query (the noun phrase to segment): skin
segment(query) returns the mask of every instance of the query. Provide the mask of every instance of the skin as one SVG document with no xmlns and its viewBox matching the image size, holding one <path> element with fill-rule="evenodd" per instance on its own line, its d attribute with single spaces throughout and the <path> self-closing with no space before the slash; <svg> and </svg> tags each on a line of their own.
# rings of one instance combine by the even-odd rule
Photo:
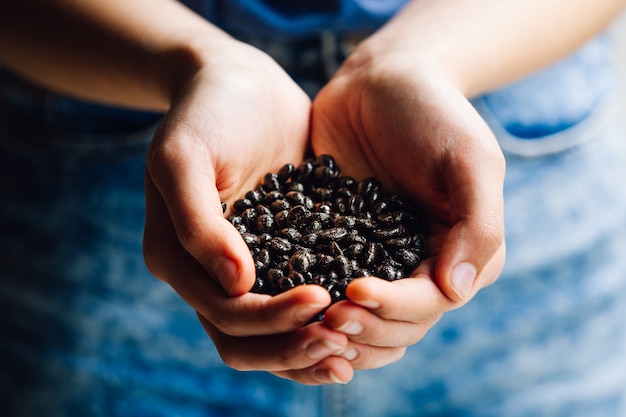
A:
<svg viewBox="0 0 626 417">
<path fill-rule="evenodd" d="M 462 307 L 480 290 L 496 280 L 504 263 L 503 195 L 504 161 L 495 139 L 467 99 L 503 85 L 559 59 L 606 26 L 624 5 L 624 0 L 602 0 L 589 9 L 587 1 L 440 0 L 436 2 L 414 0 L 391 21 L 359 45 L 313 103 L 265 53 L 238 42 L 172 0 L 60 0 L 45 2 L 22 0 L 4 7 L 0 17 L 0 62 L 33 81 L 73 96 L 126 106 L 167 111 L 147 154 L 144 254 L 147 266 L 155 276 L 172 286 L 194 310 L 227 365 L 240 370 L 263 370 L 306 384 L 345 383 L 352 378 L 354 370 L 379 367 L 401 359 L 407 346 L 417 343 L 445 312 Z M 434 219 L 430 244 L 432 257 L 422 263 L 410 279 L 389 283 L 376 278 L 360 278 L 347 288 L 349 300 L 329 307 L 323 323 L 305 324 L 330 304 L 330 296 L 319 286 L 300 287 L 275 297 L 248 293 L 255 279 L 251 256 L 237 232 L 223 217 L 220 201 L 232 202 L 257 184 L 265 173 L 301 160 L 308 145 L 317 153 L 333 153 L 344 173 L 360 178 L 374 174 L 387 188 L 408 195 L 428 209 Z"/>
</svg>

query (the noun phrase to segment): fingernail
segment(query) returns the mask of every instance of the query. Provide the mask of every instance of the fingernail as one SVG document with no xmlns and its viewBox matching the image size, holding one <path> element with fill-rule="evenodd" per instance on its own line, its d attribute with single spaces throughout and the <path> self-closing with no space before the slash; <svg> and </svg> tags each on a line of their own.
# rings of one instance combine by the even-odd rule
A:
<svg viewBox="0 0 626 417">
<path fill-rule="evenodd" d="M 452 276 L 452 287 L 459 297 L 463 299 L 467 298 L 470 294 L 472 290 L 473 284 L 477 274 L 476 270 L 473 265 L 467 262 L 462 262 L 453 269 Z"/>
<path fill-rule="evenodd" d="M 345 348 L 335 344 L 327 340 L 319 340 L 313 342 L 307 346 L 306 351 L 307 356 L 311 359 L 317 360 L 325 358 L 334 354 L 342 353 Z"/>
<path fill-rule="evenodd" d="M 231 259 L 224 256 L 215 262 L 213 269 L 213 273 L 222 286 L 225 291 L 230 294 L 237 283 L 238 279 L 238 269 L 236 263 Z"/>
<path fill-rule="evenodd" d="M 313 378 L 321 383 L 329 383 L 329 382 L 337 384 L 346 384 L 346 382 L 340 380 L 331 370 L 323 369 L 316 369 L 313 373 Z"/>
<path fill-rule="evenodd" d="M 353 348 L 349 348 L 351 349 L 346 349 L 345 351 L 341 356 L 350 361 L 351 361 L 357 358 L 359 353 L 357 349 Z"/>
<path fill-rule="evenodd" d="M 360 334 L 363 330 L 364 329 L 363 325 L 359 322 L 353 321 L 348 321 L 336 329 L 336 330 L 348 335 L 356 335 Z"/>
</svg>

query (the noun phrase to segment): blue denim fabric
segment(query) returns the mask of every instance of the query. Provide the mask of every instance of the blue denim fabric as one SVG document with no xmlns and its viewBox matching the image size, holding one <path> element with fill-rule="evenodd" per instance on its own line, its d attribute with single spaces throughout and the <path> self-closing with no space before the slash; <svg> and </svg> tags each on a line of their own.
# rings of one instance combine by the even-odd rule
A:
<svg viewBox="0 0 626 417">
<path fill-rule="evenodd" d="M 507 115 L 524 114 L 528 102 L 513 99 L 523 86 L 497 92 L 507 101 L 484 97 L 474 102 L 502 143 L 508 163 L 505 190 L 506 239 L 509 253 L 502 277 L 460 310 L 448 314 L 398 363 L 376 370 L 358 372 L 347 386 L 306 387 L 259 372 L 237 372 L 226 367 L 198 323 L 194 312 L 166 285 L 150 276 L 144 265 L 141 250 L 144 208 L 143 189 L 144 155 L 159 115 L 131 112 L 74 101 L 40 90 L 4 74 L 0 78 L 0 353 L 2 359 L 0 416 L 164 416 L 433 417 L 626 417 L 626 320 L 626 217 L 624 129 L 604 87 L 593 90 L 590 105 L 575 118 L 546 135 L 517 136 Z M 294 74 L 311 87 L 323 80 L 319 73 Z M 548 90 L 555 85 L 542 83 L 540 73 L 525 84 Z M 576 59 L 557 70 L 562 74 L 579 70 Z M 530 126 L 542 123 L 537 116 Z M 563 76 L 563 89 L 570 78 Z"/>
<path fill-rule="evenodd" d="M 185 4 L 208 20 L 229 31 L 241 32 L 250 35 L 264 34 L 273 37 L 287 38 L 309 36 L 326 30 L 361 31 L 379 27 L 398 11 L 408 0 L 300 0 L 296 2 L 288 0 L 180 0 Z"/>
</svg>

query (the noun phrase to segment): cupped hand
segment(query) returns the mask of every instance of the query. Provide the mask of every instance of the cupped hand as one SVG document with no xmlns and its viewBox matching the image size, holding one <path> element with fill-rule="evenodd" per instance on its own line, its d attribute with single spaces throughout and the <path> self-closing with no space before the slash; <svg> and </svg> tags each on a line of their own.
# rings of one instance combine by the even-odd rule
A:
<svg viewBox="0 0 626 417">
<path fill-rule="evenodd" d="M 492 133 L 470 103 L 435 65 L 404 54 L 389 54 L 366 59 L 357 54 L 350 58 L 314 100 L 312 115 L 312 144 L 315 154 L 333 154 L 344 174 L 360 179 L 369 176 L 377 177 L 388 190 L 403 194 L 422 206 L 432 218 L 432 231 L 429 237 L 430 255 L 408 279 L 390 283 L 377 278 L 363 278 L 353 281 L 347 289 L 349 301 L 333 305 L 326 313 L 324 322 L 332 329 L 343 331 L 351 338 L 350 348 L 359 351 L 358 358 L 353 360 L 354 368 L 370 368 L 384 365 L 402 357 L 405 348 L 421 339 L 443 313 L 459 307 L 470 300 L 477 291 L 495 281 L 503 266 L 505 254 L 503 220 L 503 199 L 504 159 Z"/>
<path fill-rule="evenodd" d="M 144 254 L 147 266 L 155 276 L 171 285 L 178 294 L 196 310 L 203 325 L 227 364 L 239 370 L 264 370 L 308 384 L 347 381 L 353 376 L 350 364 L 339 356 L 348 344 L 345 335 L 318 324 L 305 325 L 330 304 L 330 296 L 321 287 L 309 286 L 275 297 L 249 293 L 255 279 L 255 270 L 249 250 L 237 231 L 224 217 L 221 202 L 231 203 L 256 186 L 265 173 L 275 171 L 286 163 L 297 163 L 302 160 L 308 142 L 310 109 L 310 100 L 272 59 L 263 53 L 247 45 L 235 42 L 224 54 L 214 53 L 185 82 L 155 135 L 148 154 L 146 176 L 146 218 L 144 240 Z"/>
</svg>

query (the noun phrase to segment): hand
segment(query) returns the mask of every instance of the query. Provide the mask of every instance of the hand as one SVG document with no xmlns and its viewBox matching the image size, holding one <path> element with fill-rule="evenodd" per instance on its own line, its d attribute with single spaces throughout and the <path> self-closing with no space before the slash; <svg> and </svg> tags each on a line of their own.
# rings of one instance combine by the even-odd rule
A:
<svg viewBox="0 0 626 417">
<path fill-rule="evenodd" d="M 467 100 L 435 65 L 401 54 L 389 54 L 365 60 L 357 54 L 349 59 L 313 102 L 312 145 L 315 153 L 334 155 L 343 173 L 359 179 L 369 176 L 379 178 L 387 189 L 408 196 L 427 210 L 434 220 L 429 241 L 431 258 L 423 262 L 409 279 L 389 283 L 376 278 L 357 279 L 346 289 L 349 301 L 333 305 L 326 313 L 324 322 L 332 329 L 343 331 L 351 338 L 350 348 L 358 350 L 359 356 L 351 363 L 358 369 L 381 366 L 401 358 L 406 347 L 417 342 L 444 312 L 457 308 L 470 300 L 477 291 L 496 280 L 504 263 L 503 199 L 504 159 L 492 133 Z"/>
<path fill-rule="evenodd" d="M 309 384 L 346 381 L 352 377 L 352 368 L 347 360 L 330 355 L 341 354 L 347 345 L 346 335 L 331 330 L 319 323 L 302 327 L 330 304 L 330 297 L 323 288 L 314 286 L 303 287 L 277 297 L 248 293 L 254 283 L 255 270 L 250 252 L 237 231 L 223 216 L 221 201 L 231 203 L 256 185 L 266 172 L 275 171 L 287 162 L 298 163 L 304 155 L 309 133 L 310 100 L 282 70 L 266 55 L 247 45 L 236 43 L 223 54 L 212 53 L 207 64 L 200 66 L 184 84 L 158 130 L 148 153 L 146 179 L 146 219 L 144 241 L 145 260 L 152 273 L 172 286 L 184 300 L 196 310 L 201 322 L 227 365 L 242 370 L 267 370 L 280 376 Z"/>
</svg>

